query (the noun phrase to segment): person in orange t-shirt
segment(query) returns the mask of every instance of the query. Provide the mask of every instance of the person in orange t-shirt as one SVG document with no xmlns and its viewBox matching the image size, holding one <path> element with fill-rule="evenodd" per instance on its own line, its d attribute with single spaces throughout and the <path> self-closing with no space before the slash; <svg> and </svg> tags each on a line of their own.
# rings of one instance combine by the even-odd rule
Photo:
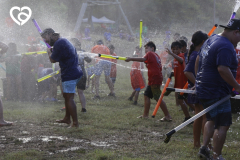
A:
<svg viewBox="0 0 240 160">
<path fill-rule="evenodd" d="M 184 53 L 181 53 L 181 43 L 177 41 L 173 42 L 172 42 L 171 46 L 171 50 L 167 48 L 166 49 L 167 52 L 174 57 L 174 73 L 175 81 L 174 88 L 178 88 L 182 89 L 186 83 L 187 82 L 187 78 L 184 73 L 185 66 L 185 62 Z M 180 105 L 182 109 L 185 116 L 184 122 L 185 121 L 191 118 L 189 114 L 187 106 L 184 100 L 182 99 L 178 99 Z"/>
<path fill-rule="evenodd" d="M 99 92 L 99 82 L 102 71 L 104 71 L 105 76 L 105 80 L 107 83 L 110 90 L 110 94 L 109 92 L 108 96 L 112 96 L 115 97 L 114 88 L 113 84 L 110 78 L 111 67 L 111 63 L 110 59 L 106 58 L 99 58 L 96 60 L 95 71 L 95 87 L 96 93 L 93 99 L 100 99 Z M 96 43 L 98 44 L 92 48 L 91 52 L 94 53 L 99 54 L 103 54 L 110 55 L 110 51 L 109 51 L 108 47 L 104 46 L 103 42 L 104 41 L 100 40 Z"/>
<path fill-rule="evenodd" d="M 117 72 L 116 63 L 117 65 L 117 59 L 111 59 L 111 66 L 110 79 L 112 80 L 113 86 L 115 84 Z M 114 53 L 115 48 L 112 44 L 108 46 L 109 50 L 110 50 L 110 54 L 113 56 L 117 56 L 115 52 Z"/>
<path fill-rule="evenodd" d="M 134 103 L 132 104 L 137 105 L 137 102 L 140 90 L 144 88 L 145 88 L 145 84 L 143 76 L 141 69 L 142 69 L 142 62 L 138 62 L 137 61 L 133 62 L 130 74 L 131 82 L 132 87 L 134 91 L 133 91 L 131 95 L 128 99 L 130 101 L 132 101 L 134 96 Z M 134 57 L 141 57 L 141 55 L 140 50 L 138 45 L 136 48 L 136 52 L 134 53 L 137 53 L 132 56 Z"/>
</svg>

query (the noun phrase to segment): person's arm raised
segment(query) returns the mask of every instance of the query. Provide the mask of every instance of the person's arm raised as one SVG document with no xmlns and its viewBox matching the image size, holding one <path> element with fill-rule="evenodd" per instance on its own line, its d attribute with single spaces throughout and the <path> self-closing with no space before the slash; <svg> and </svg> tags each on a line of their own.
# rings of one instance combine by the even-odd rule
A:
<svg viewBox="0 0 240 160">
<path fill-rule="evenodd" d="M 181 63 L 183 63 L 183 59 L 177 55 L 170 51 L 170 49 L 166 48 L 167 53 L 171 55 L 178 61 Z"/>
</svg>

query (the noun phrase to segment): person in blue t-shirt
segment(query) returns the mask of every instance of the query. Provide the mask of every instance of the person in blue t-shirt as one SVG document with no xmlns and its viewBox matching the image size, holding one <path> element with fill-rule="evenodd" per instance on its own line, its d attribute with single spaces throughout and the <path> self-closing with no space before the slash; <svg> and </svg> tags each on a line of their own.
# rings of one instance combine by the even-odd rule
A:
<svg viewBox="0 0 240 160">
<path fill-rule="evenodd" d="M 62 123 L 71 124 L 71 120 L 70 117 L 72 117 L 73 122 L 71 126 L 72 127 L 77 127 L 79 126 L 78 122 L 76 106 L 74 100 L 75 87 L 82 76 L 83 74 L 81 68 L 78 64 L 78 59 L 77 52 L 75 48 L 68 40 L 64 38 L 60 38 L 60 34 L 55 32 L 52 28 L 46 28 L 41 34 L 42 38 L 51 46 L 53 46 L 53 48 L 48 48 L 47 50 L 51 63 L 59 62 L 59 64 L 61 71 L 61 75 L 63 92 L 63 96 L 65 100 L 65 104 L 66 110 L 65 116 L 62 120 L 58 120 L 55 122 Z"/>
<path fill-rule="evenodd" d="M 202 32 L 203 31 L 198 31 L 194 33 L 191 40 L 192 41 L 192 45 L 190 47 L 187 64 L 184 71 L 185 76 L 188 78 L 188 88 L 190 89 L 194 87 L 195 83 L 195 72 L 194 67 L 195 69 L 195 64 L 196 58 L 201 47 L 205 41 L 206 40 L 208 39 L 208 35 L 207 34 Z M 194 146 L 194 148 L 200 148 L 201 146 L 200 139 L 201 135 L 201 131 L 202 131 L 204 126 L 206 122 L 206 116 L 204 115 L 195 120 L 193 126 Z M 194 107 L 195 115 L 202 111 L 203 109 L 203 107 L 199 102 L 195 94 L 188 94 L 188 95 L 187 99 L 189 104 L 194 104 Z"/>
<path fill-rule="evenodd" d="M 198 64 L 198 69 L 196 79 L 196 93 L 198 98 L 202 104 L 204 108 L 206 108 L 215 103 L 224 97 L 230 94 L 233 88 L 240 93 L 240 86 L 235 79 L 237 67 L 238 63 L 236 55 L 235 48 L 240 40 L 240 19 L 231 19 L 226 26 L 221 25 L 219 26 L 224 28 L 224 30 L 221 34 L 212 36 L 204 43 L 199 52 L 199 62 L 195 62 Z M 213 159 L 221 159 L 221 153 L 226 137 L 227 131 L 232 123 L 231 106 L 229 99 L 210 111 L 206 114 L 207 120 L 204 128 L 203 141 L 203 145 L 200 149 L 198 155 L 201 157 L 210 158 L 210 153 L 206 146 L 209 144 L 211 138 L 213 137 Z"/>
</svg>

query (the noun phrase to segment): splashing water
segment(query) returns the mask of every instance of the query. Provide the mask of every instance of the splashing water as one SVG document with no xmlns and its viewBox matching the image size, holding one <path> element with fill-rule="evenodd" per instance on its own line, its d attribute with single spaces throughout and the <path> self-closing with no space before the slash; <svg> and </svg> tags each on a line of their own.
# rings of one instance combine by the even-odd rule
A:
<svg viewBox="0 0 240 160">
<path fill-rule="evenodd" d="M 98 57 L 99 59 L 98 54 L 89 52 L 78 52 L 78 54 L 82 56 L 86 56 L 90 57 L 94 59 L 98 59 Z M 118 66 L 125 68 L 131 69 L 133 68 L 126 66 L 124 66 L 124 65 L 112 62 L 110 63 L 115 64 Z M 146 72 L 149 70 L 145 69 L 139 69 L 142 71 Z M 138 68 L 134 68 L 132 69 L 137 69 Z"/>
<path fill-rule="evenodd" d="M 235 3 L 234 11 L 232 12 L 237 12 L 238 8 L 239 10 L 240 5 L 240 1 L 238 0 L 236 0 L 236 5 Z"/>
</svg>

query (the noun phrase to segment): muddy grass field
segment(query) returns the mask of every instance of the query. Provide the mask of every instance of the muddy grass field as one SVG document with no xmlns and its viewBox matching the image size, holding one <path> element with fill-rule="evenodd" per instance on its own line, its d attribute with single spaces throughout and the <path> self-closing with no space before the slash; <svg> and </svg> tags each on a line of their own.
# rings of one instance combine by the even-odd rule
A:
<svg viewBox="0 0 240 160">
<path fill-rule="evenodd" d="M 173 122 L 161 122 L 158 120 L 164 116 L 160 109 L 155 118 L 143 119 L 135 118 L 143 113 L 143 93 L 139 97 L 138 105 L 132 105 L 132 102 L 126 100 L 132 91 L 129 74 L 130 70 L 122 67 L 118 67 L 118 77 L 115 87 L 117 98 L 106 97 L 109 91 L 102 75 L 101 80 L 100 92 L 101 100 L 92 100 L 93 95 L 90 90 L 86 90 L 85 94 L 87 101 L 87 113 L 82 113 L 78 97 L 74 97 L 78 108 L 78 115 L 80 126 L 79 128 L 68 128 L 68 125 L 55 123 L 55 120 L 63 118 L 64 112 L 59 110 L 64 106 L 63 99 L 59 96 L 60 101 L 56 103 L 48 103 L 42 104 L 35 102 L 17 102 L 3 101 L 5 119 L 14 122 L 13 126 L 0 128 L 0 159 L 17 159 L 81 159 L 104 160 L 130 159 L 141 160 L 155 159 L 164 160 L 178 159 L 182 160 L 191 159 L 198 159 L 196 155 L 199 150 L 193 149 L 193 145 L 192 124 L 186 127 L 173 135 L 168 145 L 163 142 L 165 138 L 165 134 L 172 129 L 181 124 L 184 118 L 182 111 L 176 106 L 173 94 L 164 98 L 165 101 L 173 118 Z M 226 159 L 237 160 L 240 156 L 240 138 L 238 133 L 240 130 L 239 114 L 233 114 L 233 124 L 228 132 L 226 142 L 223 151 L 223 155 Z M 152 101 L 150 114 L 152 112 L 157 102 Z"/>
</svg>

